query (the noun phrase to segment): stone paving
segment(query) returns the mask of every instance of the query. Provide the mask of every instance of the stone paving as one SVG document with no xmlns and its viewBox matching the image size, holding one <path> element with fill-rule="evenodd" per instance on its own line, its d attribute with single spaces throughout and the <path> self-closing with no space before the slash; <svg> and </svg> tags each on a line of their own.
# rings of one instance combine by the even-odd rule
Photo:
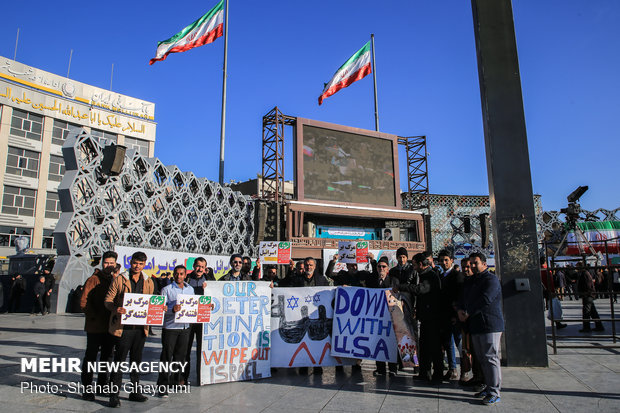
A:
<svg viewBox="0 0 620 413">
<path fill-rule="evenodd" d="M 555 356 L 549 346 L 549 368 L 502 368 L 503 382 L 500 404 L 490 407 L 481 406 L 472 393 L 455 383 L 431 386 L 414 380 L 410 371 L 401 372 L 396 378 L 373 377 L 374 362 L 364 362 L 362 372 L 354 373 L 346 366 L 344 373 L 337 374 L 334 368 L 324 368 L 324 375 L 300 375 L 293 369 L 280 369 L 270 378 L 255 381 L 220 384 L 200 387 L 192 386 L 190 394 L 172 394 L 166 399 L 151 397 L 144 403 L 129 402 L 126 394 L 121 394 L 121 408 L 115 411 L 153 412 L 181 409 L 190 412 L 391 412 L 396 411 L 419 412 L 470 412 L 483 410 L 513 412 L 620 412 L 620 342 L 617 348 L 607 349 L 600 346 L 612 342 L 592 335 L 584 343 L 591 347 L 584 349 L 560 349 Z M 31 316 L 27 314 L 0 314 L 0 411 L 21 412 L 94 411 L 107 410 L 107 399 L 99 398 L 94 402 L 84 402 L 79 395 L 67 392 L 68 382 L 80 382 L 78 373 L 20 373 L 20 358 L 25 357 L 82 357 L 86 342 L 82 315 L 61 315 Z M 56 394 L 21 391 L 22 382 L 47 386 L 56 384 L 65 388 L 64 392 Z M 161 347 L 159 330 L 158 335 L 147 340 L 143 361 L 158 360 Z M 580 302 L 564 301 L 564 312 L 570 318 L 580 317 Z M 596 300 L 602 317 L 609 317 L 609 301 Z M 569 323 L 569 327 L 559 332 L 565 335 L 578 335 L 579 323 Z M 143 376 L 142 383 L 155 384 L 155 373 Z M 611 332 L 611 323 L 605 323 L 607 334 Z M 574 342 L 574 339 L 565 339 L 561 343 Z"/>
</svg>

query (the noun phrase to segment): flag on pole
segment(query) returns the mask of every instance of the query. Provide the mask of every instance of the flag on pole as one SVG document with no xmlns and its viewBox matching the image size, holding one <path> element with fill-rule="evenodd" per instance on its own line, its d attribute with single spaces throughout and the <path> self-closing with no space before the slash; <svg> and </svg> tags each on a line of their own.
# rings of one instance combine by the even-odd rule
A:
<svg viewBox="0 0 620 413">
<path fill-rule="evenodd" d="M 319 105 L 321 105 L 323 100 L 324 99 L 334 94 L 340 90 L 349 86 L 354 82 L 363 78 L 372 72 L 371 63 L 371 45 L 369 41 L 343 64 L 333 76 L 329 83 L 325 84 L 323 92 L 318 99 Z"/>
<path fill-rule="evenodd" d="M 170 53 L 174 53 L 183 52 L 212 42 L 217 38 L 223 35 L 224 4 L 224 0 L 221 0 L 217 5 L 210 10 L 204 15 L 190 25 L 186 27 L 172 37 L 166 40 L 158 42 L 156 56 L 148 62 L 151 65 L 157 61 L 165 60 Z"/>
</svg>

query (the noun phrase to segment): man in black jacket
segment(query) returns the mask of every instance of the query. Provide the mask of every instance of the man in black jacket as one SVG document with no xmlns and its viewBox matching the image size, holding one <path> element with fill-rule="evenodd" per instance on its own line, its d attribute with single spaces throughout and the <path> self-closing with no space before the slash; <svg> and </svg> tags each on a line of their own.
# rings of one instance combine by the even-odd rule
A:
<svg viewBox="0 0 620 413">
<path fill-rule="evenodd" d="M 419 276 L 419 281 L 418 285 L 408 284 L 402 284 L 392 289 L 396 293 L 400 291 L 409 293 L 417 297 L 416 310 L 417 318 L 421 322 L 419 354 L 420 368 L 419 378 L 439 384 L 443 378 L 443 360 L 441 346 L 440 324 L 441 320 L 441 278 L 431 266 L 431 261 L 422 252 L 414 256 L 413 261 Z"/>
<path fill-rule="evenodd" d="M 7 310 L 9 312 L 19 311 L 21 303 L 21 298 L 26 290 L 26 283 L 24 279 L 21 274 L 17 274 L 12 277 L 12 284 L 10 290 L 9 300 Z"/>
<path fill-rule="evenodd" d="M 303 270 L 300 274 L 296 274 L 292 276 L 291 283 L 290 287 L 298 287 L 321 286 L 328 286 L 329 283 L 326 277 L 316 271 L 317 264 L 315 259 L 311 257 L 307 257 L 304 261 Z"/>
<path fill-rule="evenodd" d="M 32 308 L 31 315 L 35 315 L 35 309 L 38 304 L 41 315 L 45 315 L 44 297 L 46 293 L 45 276 L 40 276 L 39 281 L 35 284 L 34 289 L 35 301 Z"/>
<path fill-rule="evenodd" d="M 241 254 L 233 254 L 231 257 L 229 262 L 232 268 L 229 272 L 220 279 L 222 281 L 251 281 L 251 275 L 243 271 L 243 260 Z"/>
<path fill-rule="evenodd" d="M 334 272 L 334 268 L 338 260 L 339 255 L 335 254 L 329 263 L 325 274 L 327 277 L 333 280 L 335 286 L 356 286 L 360 287 L 363 286 L 363 281 L 369 279 L 372 273 L 366 270 L 358 271 L 358 265 L 353 263 L 346 263 L 347 270 L 341 270 L 336 273 Z M 367 257 L 372 267 L 374 273 L 376 262 L 372 253 L 369 253 Z"/>
<path fill-rule="evenodd" d="M 374 263 L 373 267 L 373 272 L 366 282 L 367 288 L 393 289 L 398 288 L 399 280 L 395 277 L 391 277 L 389 274 L 389 261 L 386 257 L 382 257 L 379 261 Z M 386 375 L 386 363 L 381 361 L 376 361 L 376 370 L 372 373 L 375 375 Z M 392 363 L 388 363 L 389 373 L 390 376 L 395 376 L 398 368 L 398 363 Z"/>
<path fill-rule="evenodd" d="M 455 346 L 458 349 L 461 339 L 461 327 L 455 307 L 458 299 L 462 292 L 464 280 L 464 275 L 454 263 L 453 257 L 450 251 L 444 249 L 439 252 L 438 257 L 439 265 L 443 271 L 441 275 L 442 279 L 442 324 L 441 329 L 442 341 L 442 345 L 447 357 L 449 370 L 444 377 L 446 381 L 459 379 L 457 369 L 456 361 Z"/>
</svg>

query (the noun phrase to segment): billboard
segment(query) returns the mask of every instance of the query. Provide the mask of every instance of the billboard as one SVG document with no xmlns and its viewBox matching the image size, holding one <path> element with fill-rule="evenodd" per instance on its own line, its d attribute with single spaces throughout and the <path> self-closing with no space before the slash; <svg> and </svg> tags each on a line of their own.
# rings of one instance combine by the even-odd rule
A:
<svg viewBox="0 0 620 413">
<path fill-rule="evenodd" d="M 333 203 L 366 206 L 385 206 L 400 209 L 400 201 L 398 180 L 397 137 L 393 135 L 310 120 L 297 118 L 296 135 L 296 176 L 297 198 L 301 201 L 325 201 Z"/>
</svg>

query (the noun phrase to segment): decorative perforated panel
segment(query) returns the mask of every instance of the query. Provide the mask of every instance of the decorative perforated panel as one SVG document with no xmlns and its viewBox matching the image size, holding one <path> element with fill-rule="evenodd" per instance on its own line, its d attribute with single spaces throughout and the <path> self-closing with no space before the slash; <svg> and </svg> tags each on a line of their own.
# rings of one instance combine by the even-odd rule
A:
<svg viewBox="0 0 620 413">
<path fill-rule="evenodd" d="M 59 256 L 54 272 L 61 273 L 58 307 L 60 312 L 65 308 L 68 293 L 92 274 L 91 261 L 116 245 L 175 250 L 207 255 L 226 255 L 237 253 L 254 256 L 254 202 L 247 196 L 205 178 L 198 178 L 191 172 L 183 172 L 175 166 L 164 166 L 158 158 L 146 158 L 133 149 L 126 151 L 122 172 L 117 176 L 102 175 L 101 164 L 105 142 L 83 131 L 67 140 L 62 148 L 67 170 L 58 190 L 62 213 L 54 233 Z"/>
</svg>

